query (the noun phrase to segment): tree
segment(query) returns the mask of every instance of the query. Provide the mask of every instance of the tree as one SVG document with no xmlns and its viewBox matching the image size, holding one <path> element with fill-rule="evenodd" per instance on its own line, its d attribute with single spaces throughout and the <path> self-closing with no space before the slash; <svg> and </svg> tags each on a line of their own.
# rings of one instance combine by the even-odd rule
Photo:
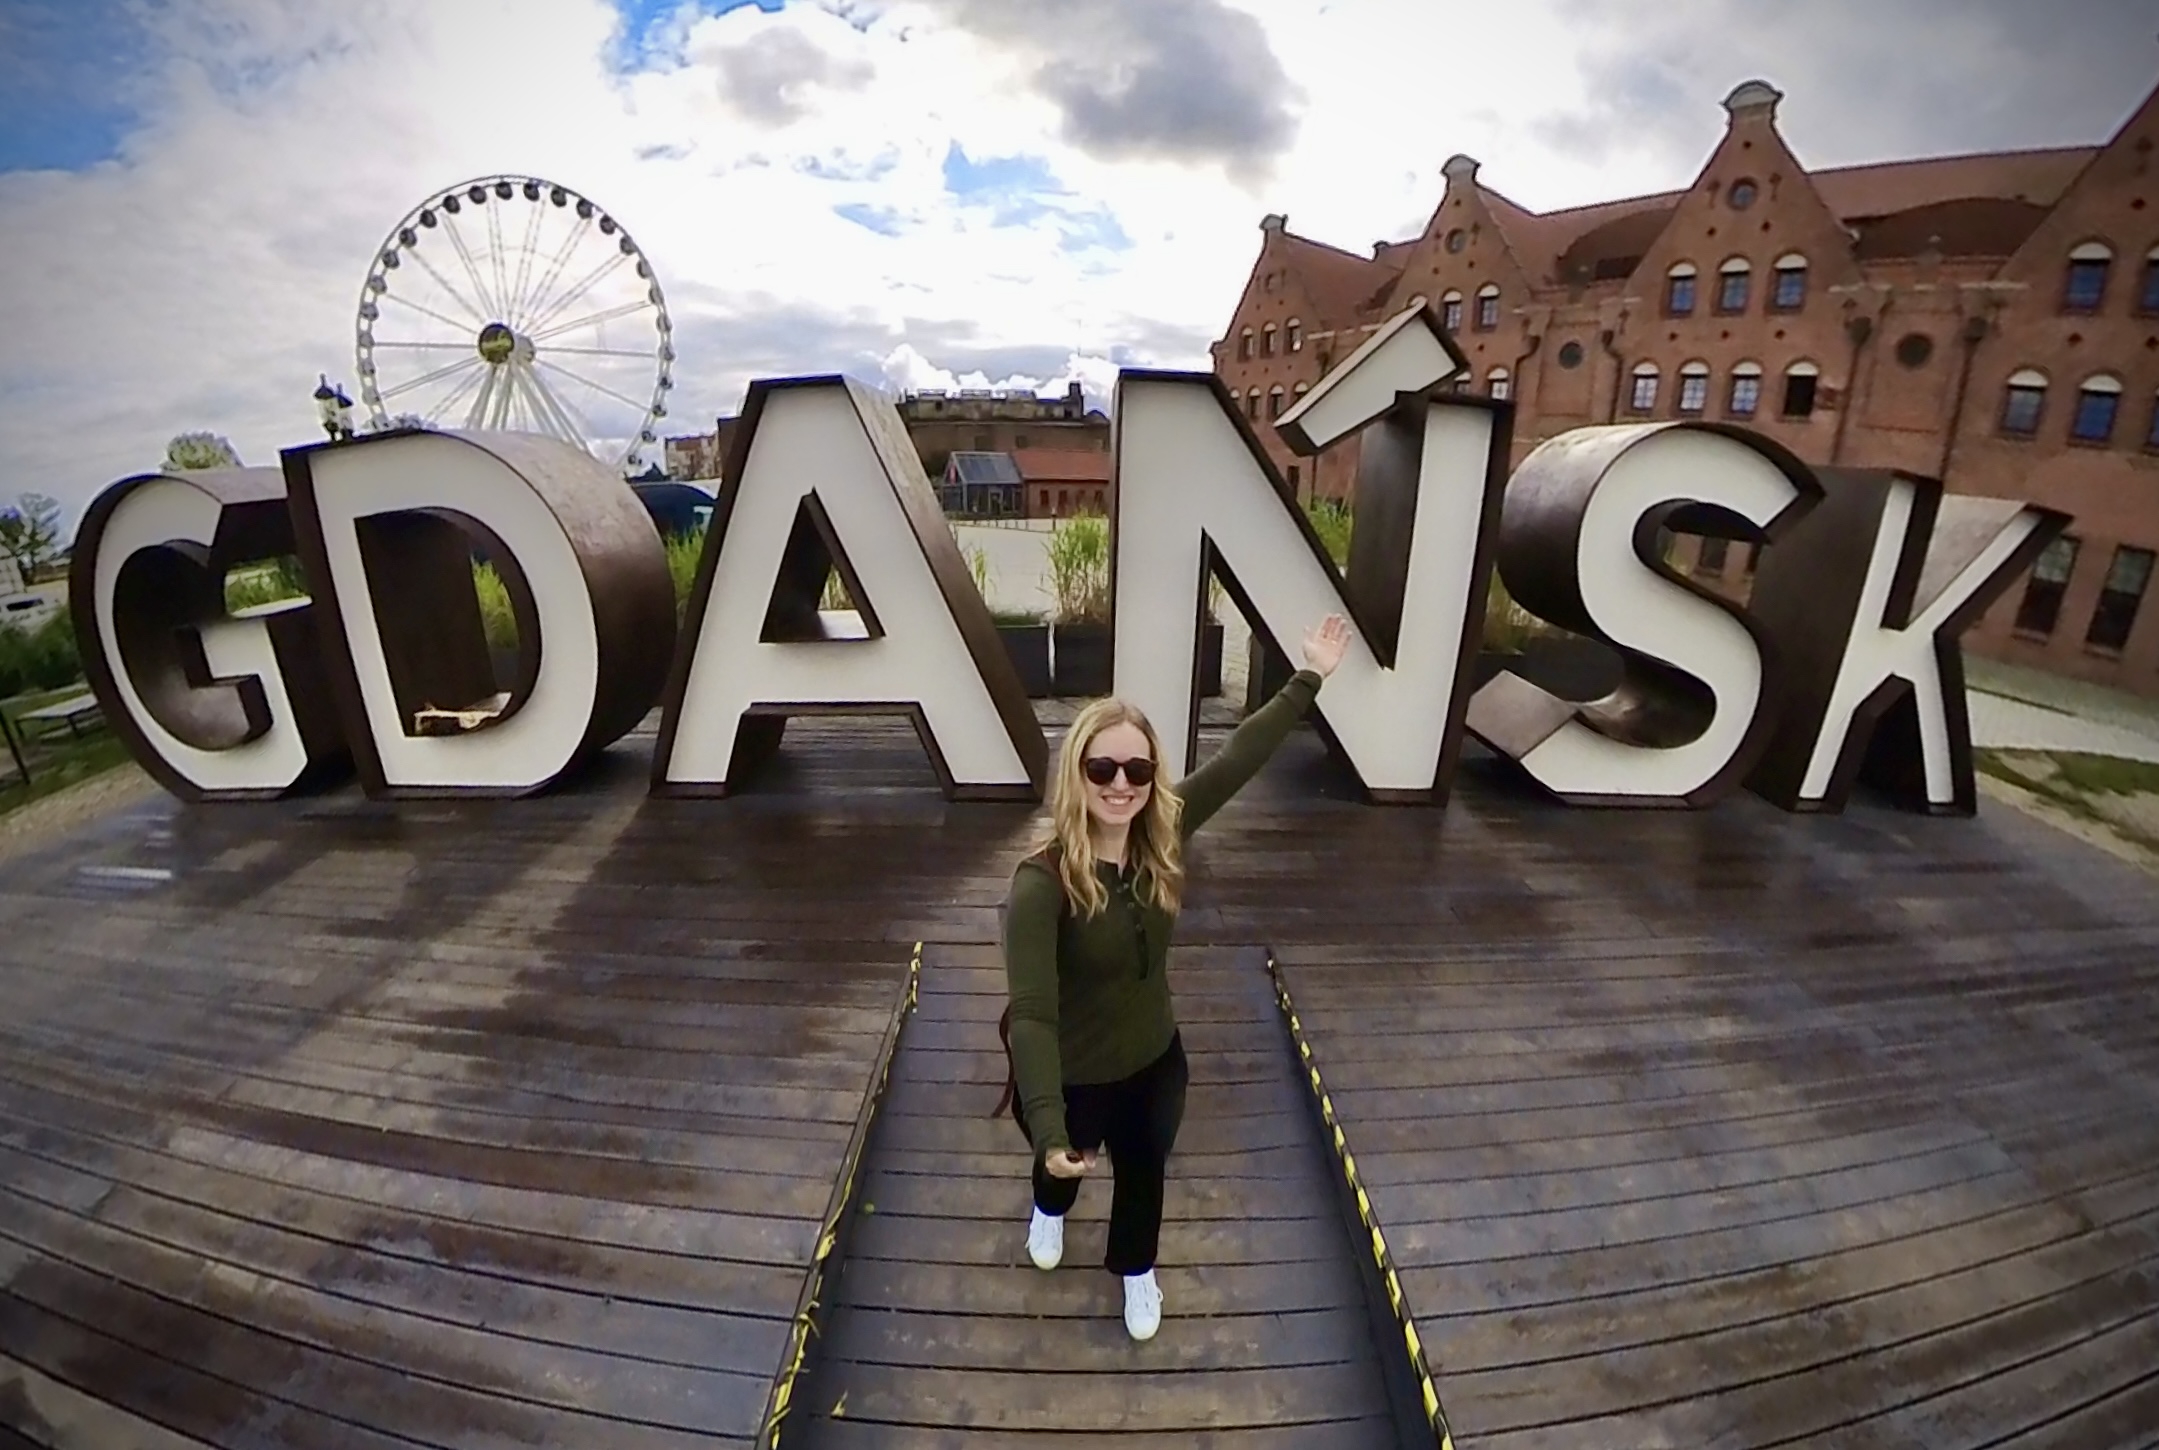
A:
<svg viewBox="0 0 2159 1450">
<path fill-rule="evenodd" d="M 224 437 L 206 432 L 190 432 L 175 436 L 169 443 L 164 468 L 173 471 L 181 471 L 241 467 L 241 461 L 230 442 Z"/>
<path fill-rule="evenodd" d="M 370 422 L 362 426 L 361 432 L 384 432 L 403 429 L 415 429 L 435 431 L 437 426 L 421 415 L 410 413 L 402 413 L 388 416 L 380 426 Z"/>
<path fill-rule="evenodd" d="M 13 560 L 25 585 L 32 580 L 37 570 L 52 558 L 61 546 L 59 523 L 60 507 L 57 501 L 41 494 L 26 493 L 12 506 L 0 511 L 0 551 Z"/>
</svg>

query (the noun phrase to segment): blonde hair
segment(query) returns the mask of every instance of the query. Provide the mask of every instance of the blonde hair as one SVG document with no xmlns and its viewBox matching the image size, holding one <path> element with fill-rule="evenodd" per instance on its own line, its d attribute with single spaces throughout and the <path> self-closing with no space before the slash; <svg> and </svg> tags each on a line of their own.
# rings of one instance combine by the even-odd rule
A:
<svg viewBox="0 0 2159 1450">
<path fill-rule="evenodd" d="M 1184 802 L 1159 773 L 1163 755 L 1154 727 L 1139 708 L 1113 697 L 1093 701 L 1079 712 L 1065 736 L 1049 794 L 1050 830 L 1040 849 L 1049 855 L 1068 900 L 1078 915 L 1093 917 L 1107 905 L 1108 893 L 1096 874 L 1083 766 L 1090 746 L 1103 731 L 1119 724 L 1133 725 L 1144 735 L 1158 772 L 1146 805 L 1131 824 L 1127 856 L 1136 864 L 1136 894 L 1172 915 L 1180 905 L 1185 879 L 1179 823 Z"/>
</svg>

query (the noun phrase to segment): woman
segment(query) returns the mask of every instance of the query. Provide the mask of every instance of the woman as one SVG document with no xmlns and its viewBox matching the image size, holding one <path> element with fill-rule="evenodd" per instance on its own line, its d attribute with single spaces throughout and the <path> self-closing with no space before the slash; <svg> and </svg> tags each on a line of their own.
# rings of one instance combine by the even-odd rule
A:
<svg viewBox="0 0 2159 1450">
<path fill-rule="evenodd" d="M 1182 843 L 1258 771 L 1312 704 L 1322 682 L 1339 664 L 1350 635 L 1347 621 L 1332 615 L 1305 636 L 1303 669 L 1234 732 L 1221 750 L 1174 789 L 1154 779 L 1161 748 L 1153 728 L 1139 710 L 1112 698 L 1082 709 L 1065 738 L 1050 796 L 1051 837 L 1016 869 L 1007 904 L 1004 944 L 1010 1001 L 1005 1020 L 1014 1115 L 1034 1150 L 1034 1211 L 1028 1235 L 1030 1258 L 1045 1271 L 1062 1262 L 1063 1220 L 1100 1149 L 1107 1146 L 1115 1180 L 1105 1268 L 1123 1278 L 1125 1323 L 1133 1339 L 1149 1340 L 1159 1328 L 1162 1300 L 1154 1273 L 1167 1160 L 1181 1122 L 1188 1078 L 1165 972 L 1166 955 L 1185 883 Z"/>
</svg>

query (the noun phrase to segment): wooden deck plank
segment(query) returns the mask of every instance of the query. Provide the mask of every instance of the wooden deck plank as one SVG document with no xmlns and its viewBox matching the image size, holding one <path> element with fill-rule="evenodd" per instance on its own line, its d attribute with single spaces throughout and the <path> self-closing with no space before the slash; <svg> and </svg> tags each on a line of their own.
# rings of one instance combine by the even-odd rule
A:
<svg viewBox="0 0 2159 1450">
<path fill-rule="evenodd" d="M 1359 952 L 1347 919 L 1328 944 L 1315 906 L 1284 913 L 1248 892 L 1214 929 L 1275 941 L 1431 1349 L 1459 1445 L 1517 1449 L 1637 1444 L 1771 1446 L 1814 1424 L 1825 1445 L 1982 1445 L 2021 1424 L 2010 1397 L 2042 1417 L 2117 1393 L 2146 1373 L 2134 1329 L 2117 1326 L 2159 1252 L 2159 1127 L 2149 1109 L 2159 1077 L 2152 1003 L 2159 967 L 2149 888 L 2097 864 L 2088 881 L 2051 863 L 2074 848 L 2014 841 L 2022 825 L 1901 826 L 1893 850 L 1844 818 L 1803 836 L 1788 821 L 1742 819 L 1713 874 L 1689 873 L 1663 847 L 1708 838 L 1685 817 L 1649 824 L 1628 860 L 1609 851 L 1626 833 L 1597 821 L 1535 843 L 1479 834 L 1475 860 L 1530 884 L 1561 858 L 1574 908 L 1549 921 L 1534 892 L 1482 889 L 1475 903 L 1362 847 L 1368 882 L 1398 881 L 1468 929 L 1422 936 L 1433 948 Z M 1826 939 L 1812 903 L 1833 893 L 1848 911 L 1837 937 Z M 1583 930 L 1599 905 L 1615 908 L 1615 929 L 1597 942 Z M 1917 835 L 1951 859 L 1911 862 Z M 1293 942 L 1318 938 L 1308 972 Z"/>
<path fill-rule="evenodd" d="M 48 1450 L 76 1446 L 127 1446 L 139 1450 L 204 1450 L 206 1442 L 182 1434 L 98 1395 L 87 1393 L 49 1375 L 0 1349 L 0 1445 Z M 95 1345 L 95 1339 L 77 1342 Z"/>
<path fill-rule="evenodd" d="M 2068 1408 L 2054 1408 L 2039 1420 L 2015 1430 L 1993 1443 L 2007 1450 L 2074 1450 L 2093 1445 L 2135 1445 L 2144 1450 L 2159 1443 L 2159 1370 L 2129 1379 L 2085 1402 Z"/>
<path fill-rule="evenodd" d="M 152 802 L 135 832 L 111 826 L 10 865 L 0 903 L 11 928 L 0 955 L 0 1251 L 8 1260 L 9 1361 L 79 1393 L 164 1422 L 204 1444 L 740 1443 L 757 1428 L 845 1145 L 908 958 L 893 923 L 1009 835 L 1013 813 L 990 811 L 924 837 L 939 810 L 919 787 L 809 812 L 785 800 L 727 814 L 645 800 L 619 775 L 555 798 L 505 805 L 377 807 L 353 800 L 197 812 Z M 821 870 L 853 883 L 847 912 L 788 886 Z M 124 878 L 82 867 L 143 866 Z"/>
<path fill-rule="evenodd" d="M 1179 959 L 1176 980 L 1216 1006 L 1185 1033 L 1195 1083 L 1172 1169 L 1158 1277 L 1165 1292 L 1164 1328 L 1154 1341 L 1135 1345 L 1123 1331 L 1117 1281 L 1101 1271 L 1106 1188 L 1087 1184 L 1068 1223 L 1064 1267 L 1045 1275 L 1023 1257 L 1029 1201 L 1024 1140 L 1010 1118 L 988 1119 L 992 1084 L 955 1100 L 953 1061 L 981 1055 L 952 1045 L 991 1035 L 1004 998 L 981 969 L 947 972 L 933 952 L 916 1025 L 943 1029 L 903 1045 L 887 1107 L 898 1130 L 879 1139 L 863 1189 L 864 1206 L 813 1373 L 809 1445 L 860 1444 L 869 1424 L 901 1444 L 1006 1445 L 1037 1433 L 1187 1437 L 1209 1433 L 1224 1443 L 1320 1443 L 1394 1444 L 1385 1393 L 1362 1285 L 1264 978 L 1248 955 L 1240 970 Z M 1246 1114 L 1213 1133 L 1208 1112 L 1235 1104 Z M 922 1089 L 944 1090 L 940 1114 Z"/>
<path fill-rule="evenodd" d="M 1635 1444 L 2151 1448 L 2159 1171 L 2159 898 L 2147 881 L 2021 817 L 1786 816 L 1744 796 L 1702 814 L 1567 811 L 1526 796 L 1472 750 L 1446 813 L 1368 809 L 1305 733 L 1198 840 L 1173 980 L 1195 1073 L 1164 1239 L 1165 1331 L 1146 1347 L 1125 1340 L 1106 1275 L 1033 1271 L 1021 1245 L 1027 1198 L 1016 1129 L 988 1115 L 1003 1081 L 996 910 L 1034 814 L 1024 807 L 947 807 L 905 727 L 824 720 L 791 729 L 785 770 L 726 802 L 650 802 L 636 740 L 562 795 L 528 802 L 369 804 L 353 796 L 211 811 L 152 801 L 0 869 L 0 1425 L 42 1402 L 196 1445 L 457 1445 L 621 1427 L 661 1444 L 724 1428 L 712 1387 L 776 1346 L 907 950 L 926 939 L 932 960 L 863 1195 L 827 1348 L 864 1375 L 817 1443 L 897 1448 L 1129 1444 L 1120 1415 L 1183 1416 L 1193 1445 L 1333 1447 L 1389 1441 L 1343 1265 L 1324 1248 L 1336 1206 L 1296 1173 L 1297 1101 L 1274 1055 L 1272 1003 L 1238 972 L 1259 942 L 1280 955 L 1434 1359 L 1461 1448 Z M 1102 1253 L 1101 1204 L 1083 1193 L 1067 1263 Z M 943 1393 L 991 1433 L 903 1423 Z M 1057 1387 L 1083 1395 L 1090 1430 L 1047 1419 Z"/>
</svg>

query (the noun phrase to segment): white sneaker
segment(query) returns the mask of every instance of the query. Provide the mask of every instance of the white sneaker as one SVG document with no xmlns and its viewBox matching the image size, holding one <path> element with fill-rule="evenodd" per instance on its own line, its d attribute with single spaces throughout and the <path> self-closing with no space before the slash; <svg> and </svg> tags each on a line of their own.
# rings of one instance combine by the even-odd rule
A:
<svg viewBox="0 0 2159 1450">
<path fill-rule="evenodd" d="M 1033 1213 L 1028 1236 L 1028 1249 L 1030 1257 L 1037 1268 L 1046 1271 L 1055 1269 L 1061 1262 L 1064 1238 L 1064 1225 L 1062 1216 L 1051 1216 L 1036 1208 Z"/>
<path fill-rule="evenodd" d="M 1151 1339 L 1159 1329 L 1163 1297 L 1153 1269 L 1139 1275 L 1124 1276 L 1124 1320 L 1129 1333 L 1134 1340 L 1143 1341 Z"/>
</svg>

